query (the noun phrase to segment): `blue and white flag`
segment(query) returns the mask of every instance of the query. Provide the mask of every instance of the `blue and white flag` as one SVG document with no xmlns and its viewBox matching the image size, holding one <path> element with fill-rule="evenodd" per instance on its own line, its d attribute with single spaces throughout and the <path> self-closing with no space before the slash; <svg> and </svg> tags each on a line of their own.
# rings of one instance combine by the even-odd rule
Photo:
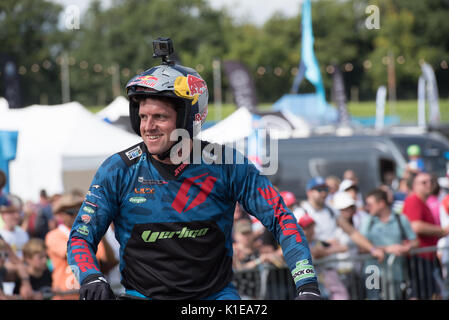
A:
<svg viewBox="0 0 449 320">
<path fill-rule="evenodd" d="M 325 94 L 323 82 L 318 62 L 314 53 L 314 39 L 312 25 L 311 0 L 304 0 L 302 8 L 302 31 L 301 54 L 301 60 L 299 66 L 299 71 L 292 86 L 291 93 L 297 93 L 300 85 L 304 77 L 308 80 L 315 86 L 317 95 L 319 95 L 325 101 Z"/>
<path fill-rule="evenodd" d="M 18 136 L 18 131 L 0 131 L 0 170 L 4 172 L 7 178 L 5 190 L 8 194 L 9 190 L 9 161 L 16 159 L 17 146 Z"/>
</svg>

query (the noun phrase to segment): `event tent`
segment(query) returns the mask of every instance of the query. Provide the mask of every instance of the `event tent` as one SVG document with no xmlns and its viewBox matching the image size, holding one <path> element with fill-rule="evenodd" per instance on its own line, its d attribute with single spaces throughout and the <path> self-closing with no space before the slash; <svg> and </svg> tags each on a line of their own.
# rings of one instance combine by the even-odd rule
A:
<svg viewBox="0 0 449 320">
<path fill-rule="evenodd" d="M 10 192 L 19 196 L 25 200 L 37 200 L 40 189 L 44 189 L 50 194 L 59 193 L 76 188 L 86 192 L 95 171 L 103 161 L 109 156 L 139 142 L 141 138 L 103 121 L 75 101 L 67 104 L 50 106 L 36 105 L 30 106 L 22 109 L 0 110 L 0 130 L 15 130 L 19 132 L 16 159 L 10 162 Z"/>
<path fill-rule="evenodd" d="M 117 121 L 120 117 L 125 116 L 129 116 L 129 104 L 128 100 L 124 97 L 122 96 L 118 96 L 107 106 L 98 112 L 96 115 L 103 119 L 108 121 L 109 122 L 113 122 Z"/>
<path fill-rule="evenodd" d="M 272 138 L 280 138 L 301 137 L 308 136 L 311 130 L 309 124 L 303 119 L 293 114 L 287 110 L 282 112 L 268 112 L 264 114 L 264 112 L 252 113 L 246 108 L 238 108 L 237 110 L 224 119 L 207 129 L 202 131 L 199 137 L 203 140 L 223 144 L 235 142 L 246 138 L 253 134 L 256 129 L 266 129 Z"/>
<path fill-rule="evenodd" d="M 9 108 L 8 102 L 5 98 L 1 97 L 0 98 L 0 112 L 4 112 L 8 110 Z"/>
<path fill-rule="evenodd" d="M 287 111 L 297 116 L 307 119 L 308 122 L 313 125 L 322 125 L 336 123 L 338 119 L 337 110 L 330 105 L 318 95 L 314 93 L 309 93 L 307 94 L 288 94 L 284 95 L 277 101 L 273 104 L 272 109 L 276 111 Z"/>
<path fill-rule="evenodd" d="M 135 133 L 130 123 L 129 116 L 129 103 L 126 98 L 122 96 L 117 96 L 111 103 L 96 114 L 99 117 L 103 120 L 114 125 L 115 126 L 132 133 Z"/>
</svg>

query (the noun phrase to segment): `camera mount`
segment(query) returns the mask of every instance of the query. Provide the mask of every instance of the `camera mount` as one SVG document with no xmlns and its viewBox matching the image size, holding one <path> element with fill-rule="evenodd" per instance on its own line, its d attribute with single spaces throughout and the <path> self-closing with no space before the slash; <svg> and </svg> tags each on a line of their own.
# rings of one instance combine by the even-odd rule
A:
<svg viewBox="0 0 449 320">
<path fill-rule="evenodd" d="M 169 60 L 169 56 L 174 53 L 173 41 L 169 38 L 164 38 L 160 37 L 154 40 L 153 41 L 153 58 L 161 58 L 162 60 L 162 64 L 171 65 L 175 64 L 175 61 L 173 61 Z"/>
</svg>

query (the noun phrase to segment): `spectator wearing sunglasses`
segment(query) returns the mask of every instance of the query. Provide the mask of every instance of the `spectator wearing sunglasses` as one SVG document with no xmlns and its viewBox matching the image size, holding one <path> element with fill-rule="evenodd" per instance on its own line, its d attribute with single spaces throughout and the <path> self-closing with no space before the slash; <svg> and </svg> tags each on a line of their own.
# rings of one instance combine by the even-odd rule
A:
<svg viewBox="0 0 449 320">
<path fill-rule="evenodd" d="M 417 235 L 419 243 L 419 247 L 427 247 L 436 246 L 439 238 L 449 235 L 449 226 L 442 228 L 436 223 L 429 207 L 427 206 L 426 201 L 432 192 L 431 175 L 424 172 L 412 173 L 409 178 L 408 183 L 411 192 L 405 200 L 403 209 L 403 213 L 407 216 L 410 221 L 412 229 Z M 418 286 L 419 299 L 431 299 L 438 291 L 432 275 L 435 270 L 435 254 L 431 252 L 429 253 L 424 253 L 414 257 L 421 266 L 423 271 L 423 275 L 419 280 Z"/>
<path fill-rule="evenodd" d="M 342 232 L 346 233 L 353 242 L 362 249 L 368 252 L 380 262 L 384 260 L 384 253 L 381 249 L 377 248 L 356 229 L 352 220 L 350 221 L 343 216 L 338 216 L 333 209 L 325 204 L 325 200 L 328 192 L 328 187 L 322 177 L 316 177 L 309 180 L 306 187 L 307 200 L 302 202 L 300 207 L 294 211 L 295 217 L 299 221 L 303 215 L 310 215 L 315 222 L 315 240 L 330 246 L 343 245 L 339 239 L 339 228 L 341 228 Z M 337 273 L 338 263 L 328 263 L 324 272 L 321 272 L 323 279 L 323 283 L 327 289 L 330 299 L 349 299 L 348 293 Z M 337 258 L 337 252 L 330 256 Z M 353 201 L 350 205 L 355 205 L 355 200 L 350 197 Z"/>
<path fill-rule="evenodd" d="M 336 235 L 337 225 L 337 221 L 334 210 L 325 204 L 329 189 L 323 177 L 318 176 L 309 180 L 306 186 L 306 190 L 307 200 L 302 202 L 298 208 L 293 212 L 298 221 L 302 221 L 305 215 L 310 216 L 315 223 L 314 234 L 315 240 L 328 246 L 338 246 L 339 242 Z M 326 288 L 329 295 L 329 299 L 334 300 L 348 300 L 349 296 L 348 292 L 338 275 L 336 268 L 336 263 L 327 263 L 320 273 L 323 278 L 323 283 Z M 330 258 L 336 258 L 336 252 L 326 256 Z"/>
</svg>

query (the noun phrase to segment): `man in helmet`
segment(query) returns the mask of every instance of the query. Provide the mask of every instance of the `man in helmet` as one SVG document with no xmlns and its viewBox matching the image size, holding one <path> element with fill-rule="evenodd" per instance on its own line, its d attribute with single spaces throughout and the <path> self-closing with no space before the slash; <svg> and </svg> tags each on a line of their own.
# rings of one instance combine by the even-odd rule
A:
<svg viewBox="0 0 449 320">
<path fill-rule="evenodd" d="M 142 142 L 110 157 L 98 169 L 71 231 L 68 247 L 68 260 L 81 284 L 80 299 L 113 299 L 114 295 L 99 269 L 95 256 L 96 247 L 111 222 L 114 222 L 116 236 L 120 244 L 120 272 L 127 295 L 145 299 L 240 299 L 238 292 L 232 284 L 232 233 L 233 215 L 237 201 L 248 212 L 256 216 L 273 234 L 282 247 L 300 299 L 319 299 L 320 295 L 307 241 L 295 218 L 271 183 L 245 157 L 242 165 L 225 161 L 225 155 L 230 151 L 235 161 L 238 156 L 236 150 L 224 148 L 209 148 L 208 143 L 199 141 L 194 137 L 207 115 L 208 90 L 205 82 L 195 70 L 166 62 L 131 79 L 126 87 L 130 103 L 130 119 L 134 131 L 143 138 Z M 172 135 L 177 128 L 181 135 Z"/>
</svg>

